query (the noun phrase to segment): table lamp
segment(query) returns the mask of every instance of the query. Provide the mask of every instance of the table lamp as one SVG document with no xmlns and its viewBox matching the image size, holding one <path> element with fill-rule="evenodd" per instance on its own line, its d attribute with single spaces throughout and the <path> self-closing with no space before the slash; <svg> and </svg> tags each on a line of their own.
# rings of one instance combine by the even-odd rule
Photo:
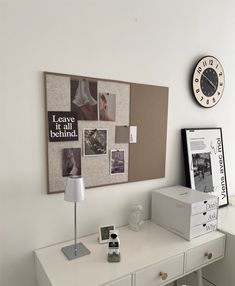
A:
<svg viewBox="0 0 235 286">
<path fill-rule="evenodd" d="M 76 207 L 76 203 L 84 200 L 85 198 L 85 189 L 83 179 L 81 176 L 74 176 L 74 175 L 67 178 L 66 188 L 65 189 L 64 200 L 69 202 L 73 202 L 74 204 L 74 243 L 75 244 L 64 247 L 61 249 L 64 254 L 67 258 L 69 260 L 75 259 L 88 254 L 91 252 L 81 243 L 77 243 L 77 222 Z"/>
</svg>

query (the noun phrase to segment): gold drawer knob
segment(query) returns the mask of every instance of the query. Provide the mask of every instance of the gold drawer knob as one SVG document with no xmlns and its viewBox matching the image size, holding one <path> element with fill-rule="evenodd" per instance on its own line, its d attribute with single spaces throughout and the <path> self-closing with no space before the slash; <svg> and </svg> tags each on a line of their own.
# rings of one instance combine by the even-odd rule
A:
<svg viewBox="0 0 235 286">
<path fill-rule="evenodd" d="M 164 272 L 160 272 L 159 275 L 160 276 L 162 280 L 166 280 L 168 276 L 168 274 Z"/>
<path fill-rule="evenodd" d="M 208 260 L 212 258 L 212 256 L 213 256 L 211 252 L 206 252 L 205 255 L 206 258 L 207 256 Z"/>
</svg>

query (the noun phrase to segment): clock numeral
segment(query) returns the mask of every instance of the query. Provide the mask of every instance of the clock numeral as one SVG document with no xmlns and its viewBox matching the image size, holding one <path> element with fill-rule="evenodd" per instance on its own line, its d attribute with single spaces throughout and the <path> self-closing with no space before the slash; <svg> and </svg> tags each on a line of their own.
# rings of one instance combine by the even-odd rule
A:
<svg viewBox="0 0 235 286">
<path fill-rule="evenodd" d="M 198 89 L 197 88 L 196 93 L 199 93 L 200 91 L 200 89 Z"/>
<path fill-rule="evenodd" d="M 209 60 L 209 65 L 213 65 L 213 60 Z"/>
<path fill-rule="evenodd" d="M 212 99 L 214 104 L 216 101 L 214 97 Z"/>
<path fill-rule="evenodd" d="M 202 95 L 200 101 L 204 100 L 203 99 Z"/>
<path fill-rule="evenodd" d="M 216 66 L 216 70 L 218 67 L 218 63 Z"/>
<path fill-rule="evenodd" d="M 205 60 L 203 63 L 204 68 L 205 67 L 207 66 L 207 62 Z"/>
<path fill-rule="evenodd" d="M 220 92 L 217 92 L 218 97 L 220 94 Z"/>
<path fill-rule="evenodd" d="M 206 104 L 209 104 L 209 99 L 207 99 L 206 102 Z"/>
<path fill-rule="evenodd" d="M 202 68 L 200 67 L 198 67 L 197 72 L 200 74 L 202 72 Z"/>
<path fill-rule="evenodd" d="M 197 78 L 195 78 L 195 82 L 199 82 L 199 79 Z"/>
<path fill-rule="evenodd" d="M 220 71 L 219 76 L 222 76 L 222 72 L 221 73 Z"/>
<path fill-rule="evenodd" d="M 220 83 L 220 86 L 223 86 L 223 83 Z"/>
</svg>

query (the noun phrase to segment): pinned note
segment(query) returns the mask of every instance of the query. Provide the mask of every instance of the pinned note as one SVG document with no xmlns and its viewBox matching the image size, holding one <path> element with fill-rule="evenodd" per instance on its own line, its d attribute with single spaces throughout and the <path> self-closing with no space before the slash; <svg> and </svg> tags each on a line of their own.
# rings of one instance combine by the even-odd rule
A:
<svg viewBox="0 0 235 286">
<path fill-rule="evenodd" d="M 129 143 L 137 143 L 137 126 L 130 126 L 130 134 Z"/>
</svg>

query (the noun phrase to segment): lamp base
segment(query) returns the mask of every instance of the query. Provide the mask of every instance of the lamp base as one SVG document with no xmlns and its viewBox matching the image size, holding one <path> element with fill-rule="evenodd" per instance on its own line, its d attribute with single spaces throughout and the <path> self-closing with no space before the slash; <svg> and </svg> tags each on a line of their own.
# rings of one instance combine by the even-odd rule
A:
<svg viewBox="0 0 235 286">
<path fill-rule="evenodd" d="M 90 254 L 90 252 L 82 243 L 78 243 L 77 246 L 77 252 L 75 255 L 75 249 L 74 245 L 75 244 L 64 247 L 61 249 L 64 254 L 67 258 L 68 260 L 72 260 L 86 255 Z"/>
</svg>

